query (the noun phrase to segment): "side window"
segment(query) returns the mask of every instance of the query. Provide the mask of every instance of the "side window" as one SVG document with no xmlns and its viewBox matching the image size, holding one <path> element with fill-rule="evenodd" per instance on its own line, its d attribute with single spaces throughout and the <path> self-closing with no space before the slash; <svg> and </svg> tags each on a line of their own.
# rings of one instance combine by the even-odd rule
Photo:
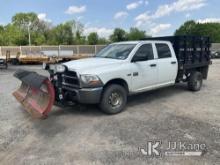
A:
<svg viewBox="0 0 220 165">
<path fill-rule="evenodd" d="M 153 51 L 152 44 L 145 44 L 141 46 L 136 53 L 133 58 L 133 60 L 138 61 L 145 61 L 154 59 L 154 55 Z"/>
<path fill-rule="evenodd" d="M 158 54 L 158 58 L 168 58 L 172 57 L 170 49 L 168 45 L 166 44 L 156 44 L 156 46 Z"/>
</svg>

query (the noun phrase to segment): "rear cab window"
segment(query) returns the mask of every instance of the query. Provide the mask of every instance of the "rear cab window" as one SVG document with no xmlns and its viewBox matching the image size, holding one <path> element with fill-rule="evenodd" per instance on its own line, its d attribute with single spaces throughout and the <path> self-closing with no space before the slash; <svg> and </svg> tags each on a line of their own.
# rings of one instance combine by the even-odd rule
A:
<svg viewBox="0 0 220 165">
<path fill-rule="evenodd" d="M 171 51 L 168 45 L 169 44 L 163 43 L 156 43 L 155 46 L 156 44 L 157 54 L 158 52 L 158 57 L 159 59 L 170 58 L 172 57 Z"/>
</svg>

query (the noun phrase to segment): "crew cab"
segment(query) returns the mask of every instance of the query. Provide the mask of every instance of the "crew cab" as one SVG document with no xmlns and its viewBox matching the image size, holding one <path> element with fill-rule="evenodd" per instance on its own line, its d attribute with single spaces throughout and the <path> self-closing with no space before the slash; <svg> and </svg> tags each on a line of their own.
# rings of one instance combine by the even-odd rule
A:
<svg viewBox="0 0 220 165">
<path fill-rule="evenodd" d="M 188 88 L 192 91 L 198 91 L 202 88 L 203 79 L 207 79 L 209 65 L 211 64 L 210 57 L 210 42 L 208 37 L 194 36 L 174 36 L 168 37 L 149 38 L 139 41 L 134 41 L 114 43 L 107 46 L 92 58 L 83 59 L 55 65 L 44 65 L 44 68 L 48 70 L 50 74 L 51 80 L 54 86 L 56 95 L 56 102 L 67 104 L 74 102 L 86 104 L 99 104 L 101 110 L 109 114 L 115 114 L 124 110 L 126 106 L 128 96 L 134 94 L 174 85 L 175 83 L 186 82 L 188 83 Z"/>
</svg>

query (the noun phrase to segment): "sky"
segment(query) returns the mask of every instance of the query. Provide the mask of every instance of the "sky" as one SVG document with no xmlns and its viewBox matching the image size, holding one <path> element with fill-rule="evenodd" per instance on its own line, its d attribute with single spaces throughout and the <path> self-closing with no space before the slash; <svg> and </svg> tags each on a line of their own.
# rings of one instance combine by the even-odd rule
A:
<svg viewBox="0 0 220 165">
<path fill-rule="evenodd" d="M 145 33 L 155 36 L 159 36 L 172 35 L 178 27 L 186 21 L 192 19 L 200 23 L 211 22 L 220 22 L 220 14 L 219 10 L 220 2 L 219 0 L 107 0 L 109 1 L 101 0 L 18 0 L 0 0 L 0 24 L 6 25 L 6 24 L 11 22 L 12 16 L 19 12 L 34 12 L 38 14 L 39 19 L 50 22 L 54 25 L 73 19 L 77 20 L 84 24 L 84 34 L 86 35 L 92 32 L 97 32 L 102 37 L 108 37 L 113 31 L 117 27 L 125 29 L 127 31 L 132 27 L 136 27 L 147 32 Z"/>
</svg>

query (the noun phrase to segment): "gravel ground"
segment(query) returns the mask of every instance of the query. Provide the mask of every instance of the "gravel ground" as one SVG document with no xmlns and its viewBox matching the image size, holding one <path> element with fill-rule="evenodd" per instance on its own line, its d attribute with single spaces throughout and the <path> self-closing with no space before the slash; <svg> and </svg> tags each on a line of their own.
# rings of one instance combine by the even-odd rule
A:
<svg viewBox="0 0 220 165">
<path fill-rule="evenodd" d="M 203 88 L 200 92 L 194 93 L 187 90 L 186 85 L 182 84 L 130 97 L 126 111 L 120 114 L 112 116 L 108 116 L 100 112 L 96 106 L 77 105 L 73 107 L 65 109 L 54 107 L 48 119 L 42 120 L 32 119 L 15 100 L 11 94 L 21 83 L 11 75 L 19 68 L 30 69 L 41 73 L 46 74 L 39 66 L 9 66 L 8 71 L 0 70 L 0 164 L 6 165 L 13 164 L 19 165 L 24 164 L 102 164 L 169 164 L 220 164 L 220 60 L 214 60 L 209 73 L 209 80 L 204 82 Z M 202 157 L 189 157 L 177 156 L 179 157 L 164 156 L 155 158 L 147 157 L 141 154 L 140 147 L 146 148 L 147 141 L 159 140 L 162 141 L 161 150 L 165 152 L 168 141 L 181 141 L 189 143 L 205 143 L 207 148 Z"/>
</svg>

